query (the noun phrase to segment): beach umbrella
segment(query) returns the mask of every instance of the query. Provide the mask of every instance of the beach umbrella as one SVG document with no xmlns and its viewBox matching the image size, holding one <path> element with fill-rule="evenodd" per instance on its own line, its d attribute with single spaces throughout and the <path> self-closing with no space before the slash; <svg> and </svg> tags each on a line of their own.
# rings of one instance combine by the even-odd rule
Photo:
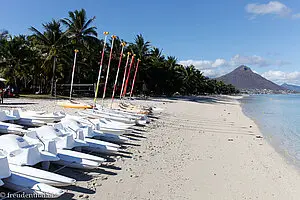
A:
<svg viewBox="0 0 300 200">
<path fill-rule="evenodd" d="M 116 38 L 116 36 L 114 35 L 110 36 L 112 37 L 112 42 L 110 52 L 109 60 L 107 70 L 105 83 L 103 92 L 102 101 L 102 108 L 104 105 L 104 101 L 106 90 L 108 79 L 110 67 L 111 62 L 112 54 L 113 49 L 114 41 Z"/>
<path fill-rule="evenodd" d="M 135 54 L 133 54 L 131 61 L 130 66 L 128 71 L 126 80 L 123 93 L 123 96 L 127 95 L 126 94 L 127 87 L 130 75 L 130 73 L 132 66 L 134 62 L 134 60 Z"/>
<path fill-rule="evenodd" d="M 72 72 L 71 85 L 70 92 L 70 96 L 69 100 L 71 101 L 72 95 L 73 84 L 75 69 L 76 63 L 77 53 L 80 51 L 76 49 L 73 51 L 75 52 L 74 59 L 73 68 Z"/>
<path fill-rule="evenodd" d="M 106 32 L 102 33 L 104 34 L 104 41 L 103 48 L 102 52 L 101 59 L 99 67 L 99 70 L 97 82 L 95 93 L 94 104 L 94 109 L 96 105 L 96 103 L 98 92 L 100 81 L 101 73 L 103 64 L 104 56 L 106 45 L 107 36 L 109 33 L 110 32 Z"/>
<path fill-rule="evenodd" d="M 127 54 L 127 58 L 124 71 L 122 84 L 121 89 L 120 96 L 120 100 L 122 98 L 122 94 L 123 92 L 124 86 L 126 75 L 128 65 L 130 56 L 131 54 L 129 51 Z"/>
<path fill-rule="evenodd" d="M 117 71 L 114 84 L 113 90 L 111 104 L 111 108 L 113 103 L 115 92 L 116 87 L 117 83 L 118 77 L 119 72 L 122 59 L 123 55 L 124 47 L 127 45 L 125 44 L 127 43 L 123 42 L 121 43 L 122 47 L 119 60 Z"/>
<path fill-rule="evenodd" d="M 132 97 L 133 90 L 136 77 L 136 76 L 138 69 L 140 61 L 140 59 L 138 59 L 138 61 L 136 65 L 136 68 L 133 80 L 130 94 L 130 97 Z"/>
</svg>

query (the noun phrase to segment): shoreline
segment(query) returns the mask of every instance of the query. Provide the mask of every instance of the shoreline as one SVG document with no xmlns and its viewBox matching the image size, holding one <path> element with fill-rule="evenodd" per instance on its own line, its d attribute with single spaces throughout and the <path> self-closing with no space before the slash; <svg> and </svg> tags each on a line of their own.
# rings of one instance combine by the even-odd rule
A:
<svg viewBox="0 0 300 200">
<path fill-rule="evenodd" d="M 59 172 L 80 179 L 74 187 L 66 188 L 70 198 L 81 199 L 109 200 L 114 199 L 119 200 L 128 199 L 298 199 L 300 194 L 297 186 L 300 185 L 300 178 L 298 169 L 287 161 L 265 138 L 261 138 L 262 134 L 255 122 L 244 113 L 240 102 L 234 98 L 222 97 L 200 97 L 174 100 L 164 99 L 136 100 L 137 104 L 154 105 L 165 109 L 161 116 L 147 127 L 138 129 L 133 137 L 132 144 L 123 150 L 128 152 L 124 157 L 120 156 L 116 157 L 114 162 L 107 163 L 98 170 L 84 171 L 65 169 Z M 52 100 L 38 100 L 14 99 L 10 102 L 34 102 L 38 104 L 28 104 L 23 107 L 29 110 L 39 110 L 43 109 L 48 112 L 62 110 L 67 113 L 74 114 L 76 110 L 68 109 L 62 109 Z"/>
<path fill-rule="evenodd" d="M 284 149 L 279 147 L 280 140 L 273 140 L 271 135 L 269 134 L 271 133 L 266 133 L 266 131 L 265 129 L 264 131 L 259 122 L 259 120 L 255 119 L 255 117 L 246 114 L 246 109 L 245 111 L 242 105 L 242 102 L 239 101 L 242 111 L 244 115 L 255 123 L 259 130 L 261 134 L 271 147 L 283 158 L 288 165 L 290 165 L 296 169 L 299 173 L 300 175 L 300 160 L 297 160 Z M 282 95 L 287 95 L 285 94 L 279 94 Z"/>
</svg>

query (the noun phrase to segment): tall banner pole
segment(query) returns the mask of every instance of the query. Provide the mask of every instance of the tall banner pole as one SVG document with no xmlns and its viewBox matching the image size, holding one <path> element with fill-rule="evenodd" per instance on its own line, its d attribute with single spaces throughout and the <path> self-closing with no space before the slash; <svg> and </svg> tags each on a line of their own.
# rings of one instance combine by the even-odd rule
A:
<svg viewBox="0 0 300 200">
<path fill-rule="evenodd" d="M 123 76 L 122 87 L 121 85 L 120 99 L 122 99 L 122 95 L 124 87 L 124 86 L 126 75 L 128 65 L 130 56 L 131 54 L 129 51 L 127 54 L 127 58 L 125 67 Z"/>
<path fill-rule="evenodd" d="M 131 89 L 130 94 L 130 99 L 132 97 L 134 85 L 135 83 L 137 73 L 140 61 L 140 60 L 139 58 L 136 66 L 136 67 L 134 76 Z"/>
<path fill-rule="evenodd" d="M 111 103 L 111 108 L 112 108 L 114 97 L 117 83 L 119 72 L 122 59 L 123 55 L 124 48 L 126 45 L 125 41 L 124 43 L 123 41 L 121 44 L 122 47 L 120 55 L 119 60 L 117 71 L 114 84 Z"/>
<path fill-rule="evenodd" d="M 133 54 L 130 65 L 127 75 L 127 76 L 124 88 L 123 95 L 125 98 L 127 88 L 130 75 L 130 73 L 132 66 L 134 62 L 134 60 L 135 54 Z"/>
<path fill-rule="evenodd" d="M 70 95 L 69 99 L 71 102 L 72 97 L 72 93 L 73 85 L 74 76 L 76 64 L 77 53 L 80 52 L 76 49 L 73 51 L 75 52 L 73 65 L 72 74 L 71 82 Z"/>
<path fill-rule="evenodd" d="M 116 36 L 114 35 L 110 36 L 112 37 L 112 42 L 110 52 L 109 60 L 107 70 L 105 83 L 104 88 L 102 99 L 102 108 L 104 105 L 104 100 L 106 92 L 107 85 L 108 79 L 110 68 L 111 61 L 112 57 L 112 53 L 113 49 L 114 41 L 116 38 Z"/>
<path fill-rule="evenodd" d="M 103 63 L 105 51 L 106 45 L 107 36 L 109 33 L 110 32 L 105 32 L 103 33 L 105 37 L 104 38 L 103 50 L 102 51 L 101 59 L 99 67 L 99 71 L 98 75 L 97 84 L 95 92 L 94 104 L 93 109 L 96 107 L 96 104 L 98 92 L 100 82 L 101 74 Z"/>
</svg>

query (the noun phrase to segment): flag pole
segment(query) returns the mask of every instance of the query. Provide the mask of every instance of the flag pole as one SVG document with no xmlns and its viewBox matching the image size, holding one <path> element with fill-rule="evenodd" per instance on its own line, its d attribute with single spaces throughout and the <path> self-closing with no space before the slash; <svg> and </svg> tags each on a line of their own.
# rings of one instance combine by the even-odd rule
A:
<svg viewBox="0 0 300 200">
<path fill-rule="evenodd" d="M 137 63 L 135 72 L 133 80 L 130 94 L 130 99 L 132 97 L 134 85 L 135 83 L 136 76 L 138 69 L 140 61 L 140 60 L 139 58 Z"/>
<path fill-rule="evenodd" d="M 124 88 L 123 95 L 125 98 L 128 83 L 130 75 L 130 73 L 132 66 L 134 62 L 134 60 L 135 54 L 133 54 L 130 65 L 127 75 L 127 76 Z"/>
<path fill-rule="evenodd" d="M 124 87 L 124 86 L 126 75 L 128 65 L 130 56 L 131 54 L 129 51 L 127 54 L 127 58 L 125 67 L 123 76 L 122 87 L 121 85 L 120 99 L 122 99 L 122 95 Z"/>
<path fill-rule="evenodd" d="M 77 53 L 80 51 L 76 49 L 73 51 L 75 52 L 74 59 L 73 67 L 72 71 L 71 86 L 70 91 L 70 95 L 69 99 L 71 102 L 72 96 L 73 83 L 75 70 L 76 63 Z"/>
<path fill-rule="evenodd" d="M 106 92 L 106 90 L 108 79 L 110 67 L 111 62 L 112 54 L 113 49 L 114 41 L 116 38 L 116 36 L 114 35 L 110 36 L 112 37 L 112 42 L 110 52 L 109 60 L 107 70 L 105 83 L 103 92 L 102 101 L 102 109 L 104 105 L 104 100 Z"/>
<path fill-rule="evenodd" d="M 109 33 L 110 32 L 105 32 L 103 33 L 105 37 L 104 38 L 103 50 L 102 51 L 101 59 L 99 67 L 99 71 L 98 75 L 97 84 L 95 92 L 94 104 L 93 109 L 96 107 L 96 104 L 98 92 L 100 82 L 101 74 L 103 63 L 105 51 L 106 45 L 107 36 Z"/>
<path fill-rule="evenodd" d="M 114 98 L 115 92 L 116 87 L 119 73 L 121 63 L 123 55 L 124 48 L 126 45 L 125 41 L 124 43 L 123 41 L 121 44 L 122 47 L 119 60 L 117 71 L 115 80 L 113 90 L 111 104 L 111 109 L 112 107 Z"/>
</svg>

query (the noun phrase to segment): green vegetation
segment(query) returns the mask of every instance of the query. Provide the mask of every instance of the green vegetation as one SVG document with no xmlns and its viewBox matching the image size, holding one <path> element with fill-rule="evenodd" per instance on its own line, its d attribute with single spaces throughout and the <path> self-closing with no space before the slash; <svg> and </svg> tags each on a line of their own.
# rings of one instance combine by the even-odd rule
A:
<svg viewBox="0 0 300 200">
<path fill-rule="evenodd" d="M 21 92 L 31 94 L 39 91 L 46 94 L 53 94 L 53 88 L 55 82 L 59 84 L 70 83 L 74 52 L 74 48 L 79 50 L 74 83 L 96 83 L 99 68 L 100 54 L 104 41 L 97 38 L 97 28 L 91 25 L 96 18 L 87 19 L 85 9 L 69 12 L 67 18 L 52 21 L 43 25 L 43 30 L 38 30 L 34 27 L 29 28 L 33 35 L 27 35 L 11 36 L 6 30 L 0 31 L 0 71 L 1 77 L 7 79 L 9 83 L 19 88 Z M 160 49 L 152 46 L 150 42 L 145 40 L 142 35 L 137 35 L 132 43 L 129 43 L 125 49 L 118 84 L 118 90 L 120 88 L 127 52 L 135 53 L 137 58 L 141 59 L 139 70 L 135 86 L 135 94 L 146 92 L 151 95 L 170 95 L 177 93 L 184 95 L 199 94 L 230 94 L 238 92 L 232 85 L 227 85 L 222 82 L 207 78 L 198 70 L 193 66 L 183 66 L 178 64 L 176 58 L 171 56 L 165 57 Z M 122 40 L 117 38 L 114 44 L 114 48 L 111 65 L 111 69 L 107 92 L 111 92 L 116 72 Z M 107 45 L 103 69 L 105 75 L 110 47 L 110 46 Z M 103 84 L 104 80 L 102 77 L 101 81 Z M 134 73 L 133 69 L 130 73 Z"/>
</svg>

